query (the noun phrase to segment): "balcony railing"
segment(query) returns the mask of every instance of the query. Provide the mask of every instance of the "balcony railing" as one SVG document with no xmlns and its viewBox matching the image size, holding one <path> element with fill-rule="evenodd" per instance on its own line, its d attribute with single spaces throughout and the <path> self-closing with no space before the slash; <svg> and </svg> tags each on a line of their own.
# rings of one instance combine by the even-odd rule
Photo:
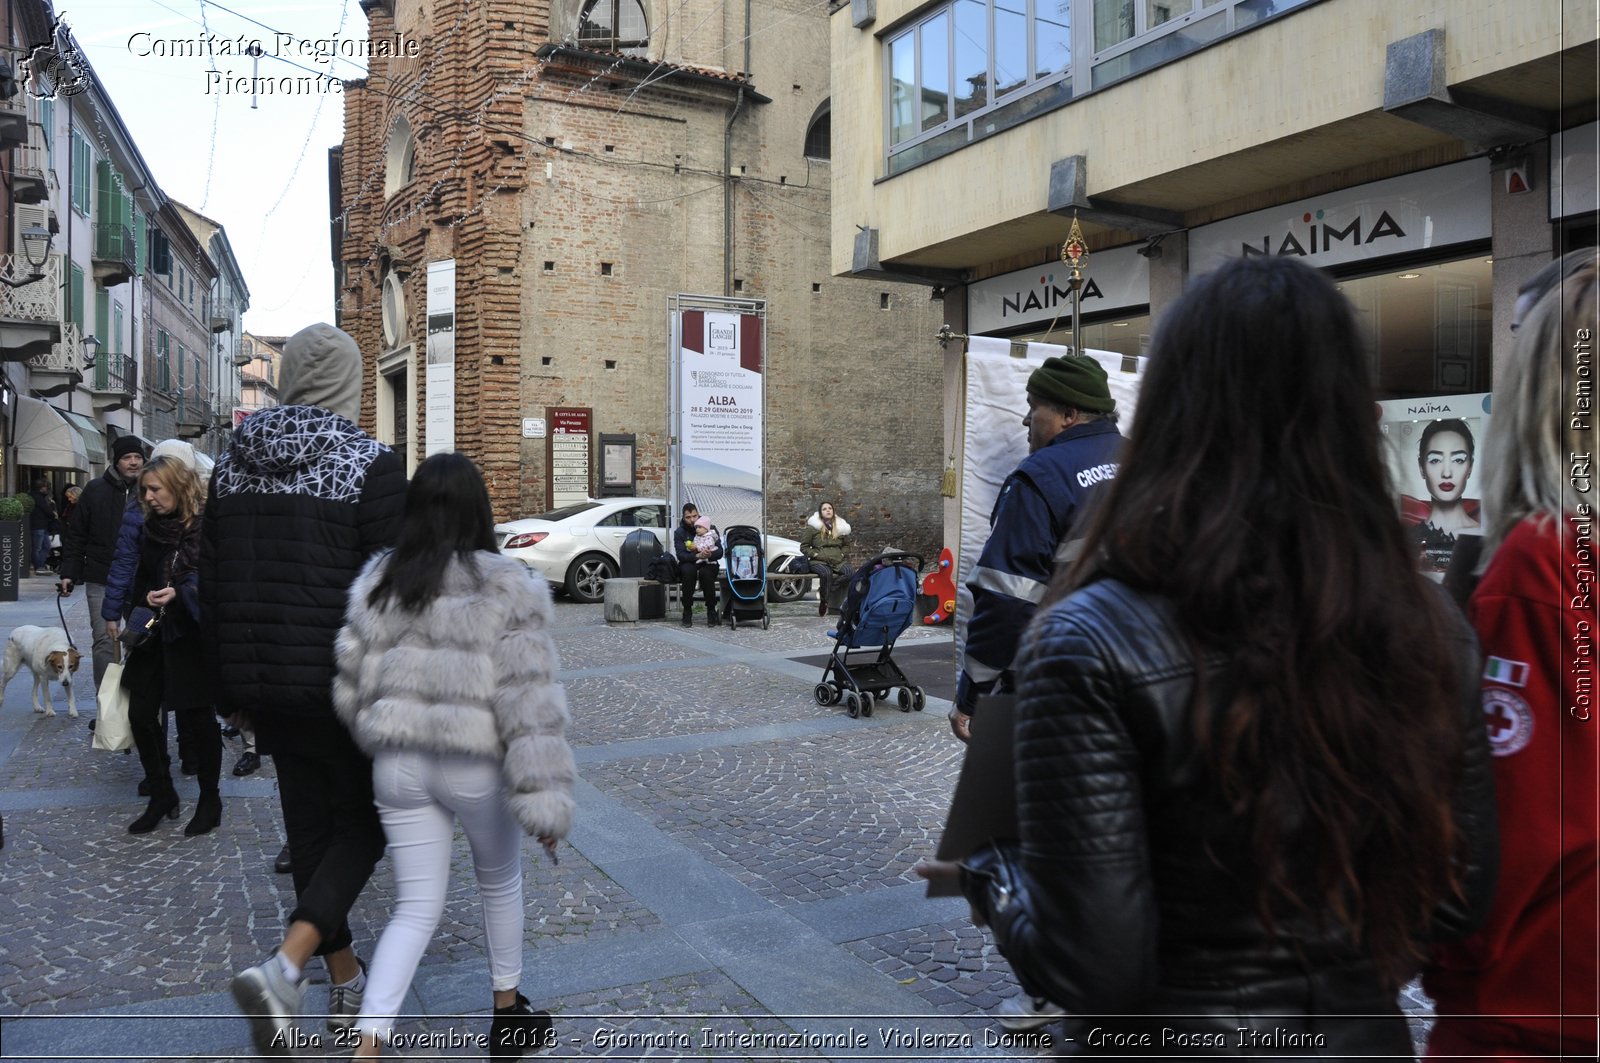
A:
<svg viewBox="0 0 1600 1063">
<path fill-rule="evenodd" d="M 31 122 L 28 142 L 13 149 L 11 174 L 13 201 L 24 204 L 36 204 L 47 201 L 51 187 L 58 182 L 49 164 L 45 130 L 39 122 Z"/>
<path fill-rule="evenodd" d="M 89 375 L 88 387 L 94 392 L 118 395 L 132 395 L 136 388 L 137 377 L 136 360 L 129 354 L 98 354 Z"/>
<path fill-rule="evenodd" d="M 8 99 L 0 100 L 0 149 L 26 144 L 28 139 L 28 113 L 27 104 L 30 94 L 18 91 Z M 0 58 L 4 58 L 15 77 L 20 71 L 20 65 L 24 57 L 20 51 L 8 47 L 0 49 Z"/>
<path fill-rule="evenodd" d="M 35 372 L 75 376 L 81 378 L 82 368 L 84 360 L 80 327 L 73 322 L 62 322 L 61 327 L 61 341 L 51 345 L 50 353 L 38 355 L 28 360 L 29 368 Z"/>
<path fill-rule="evenodd" d="M 53 254 L 38 271 L 44 275 L 39 280 L 16 287 L 0 284 L 0 318 L 47 322 L 59 322 L 62 318 L 61 282 L 62 256 Z M 0 276 L 19 281 L 35 273 L 26 260 L 17 255 L 3 254 L 0 258 Z"/>
<path fill-rule="evenodd" d="M 113 223 L 95 223 L 94 228 L 94 260 L 96 279 L 109 286 L 126 280 L 135 273 L 137 261 L 137 250 L 133 233 L 127 226 Z"/>
</svg>

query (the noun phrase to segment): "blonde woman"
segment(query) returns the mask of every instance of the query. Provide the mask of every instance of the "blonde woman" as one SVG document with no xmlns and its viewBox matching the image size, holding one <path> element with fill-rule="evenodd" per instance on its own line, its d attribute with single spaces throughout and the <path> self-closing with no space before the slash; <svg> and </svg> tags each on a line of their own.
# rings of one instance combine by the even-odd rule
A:
<svg viewBox="0 0 1600 1063">
<path fill-rule="evenodd" d="M 1600 260 L 1591 248 L 1581 269 L 1562 259 L 1566 275 L 1535 304 L 1521 323 L 1512 356 L 1497 377 L 1492 418 L 1484 442 L 1485 568 L 1467 610 L 1485 656 L 1483 707 L 1491 743 L 1500 823 L 1499 884 L 1485 925 L 1469 939 L 1441 947 L 1423 981 L 1439 1013 L 1426 1052 L 1431 1057 L 1593 1058 L 1597 1050 L 1594 1005 L 1600 985 L 1599 875 L 1595 859 L 1600 833 L 1594 792 L 1600 772 L 1592 678 L 1593 644 L 1597 621 L 1594 570 L 1594 417 L 1575 401 L 1577 385 L 1592 378 L 1594 333 L 1600 330 Z"/>
<path fill-rule="evenodd" d="M 153 634 L 129 654 L 123 680 L 130 693 L 130 727 L 150 789 L 147 810 L 127 828 L 133 834 L 149 833 L 165 818 L 177 818 L 179 804 L 167 761 L 159 710 L 164 705 L 175 713 L 178 728 L 191 752 L 201 793 L 195 814 L 184 830 L 187 835 L 205 834 L 219 826 L 222 809 L 218 785 L 221 757 L 220 727 L 212 707 L 215 699 L 202 661 L 197 572 L 204 493 L 200 479 L 190 464 L 165 456 L 144 467 L 137 483 L 145 520 L 139 534 L 138 558 L 124 609 L 125 627 L 143 630 L 152 616 L 157 616 Z"/>
</svg>

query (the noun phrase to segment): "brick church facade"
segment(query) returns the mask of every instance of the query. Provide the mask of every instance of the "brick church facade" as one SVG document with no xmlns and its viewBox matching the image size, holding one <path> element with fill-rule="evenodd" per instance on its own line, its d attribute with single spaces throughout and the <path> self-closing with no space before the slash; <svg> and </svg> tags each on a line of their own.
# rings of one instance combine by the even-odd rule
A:
<svg viewBox="0 0 1600 1063">
<path fill-rule="evenodd" d="M 363 0 L 375 49 L 366 79 L 346 86 L 345 140 L 332 154 L 333 238 L 340 325 L 355 336 L 369 359 L 362 419 L 415 463 L 424 453 L 427 412 L 428 264 L 454 260 L 454 442 L 486 471 L 498 520 L 540 513 L 551 496 L 548 439 L 523 438 L 523 423 L 559 407 L 589 410 L 596 454 L 601 433 L 631 434 L 637 441 L 637 494 L 667 491 L 669 297 L 681 293 L 767 301 L 767 521 L 769 532 L 797 537 L 820 499 L 834 499 L 855 527 L 861 551 L 887 544 L 936 552 L 941 543 L 942 361 L 933 337 L 945 312 L 928 287 L 880 280 L 836 279 L 829 274 L 828 7 L 785 0 L 751 0 L 745 5 L 696 0 Z"/>
</svg>

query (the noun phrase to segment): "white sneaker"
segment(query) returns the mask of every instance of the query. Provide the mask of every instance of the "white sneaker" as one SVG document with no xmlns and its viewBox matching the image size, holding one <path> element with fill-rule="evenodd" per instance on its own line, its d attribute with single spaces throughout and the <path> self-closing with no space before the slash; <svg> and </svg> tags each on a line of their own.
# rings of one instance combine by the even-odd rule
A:
<svg viewBox="0 0 1600 1063">
<path fill-rule="evenodd" d="M 346 984 L 335 984 L 330 986 L 327 1025 L 328 1031 L 335 1032 L 351 1029 L 359 1016 L 366 982 L 366 964 L 358 959 L 361 975 L 354 981 L 359 983 L 359 988 Z"/>
<path fill-rule="evenodd" d="M 288 1056 L 292 1054 L 296 1036 L 295 1023 L 303 1007 L 305 981 L 293 983 L 286 977 L 275 953 L 261 964 L 248 968 L 236 975 L 231 984 L 232 994 L 243 1012 L 251 1021 L 252 1037 L 259 1054 L 271 1056 Z"/>
<path fill-rule="evenodd" d="M 1005 1029 L 1016 1032 L 1034 1030 L 1066 1017 L 1065 1010 L 1044 998 L 1027 996 L 1024 992 L 1003 1001 L 995 1012 L 996 1021 Z"/>
</svg>

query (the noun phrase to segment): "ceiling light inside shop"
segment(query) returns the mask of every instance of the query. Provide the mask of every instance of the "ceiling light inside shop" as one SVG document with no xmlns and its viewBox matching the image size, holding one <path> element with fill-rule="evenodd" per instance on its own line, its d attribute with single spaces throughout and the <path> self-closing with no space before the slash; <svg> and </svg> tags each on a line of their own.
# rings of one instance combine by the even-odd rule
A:
<svg viewBox="0 0 1600 1063">
<path fill-rule="evenodd" d="M 1397 275 L 1398 279 L 1404 279 L 1408 280 L 1421 278 L 1422 274 L 1415 272 L 1405 272 Z"/>
</svg>

